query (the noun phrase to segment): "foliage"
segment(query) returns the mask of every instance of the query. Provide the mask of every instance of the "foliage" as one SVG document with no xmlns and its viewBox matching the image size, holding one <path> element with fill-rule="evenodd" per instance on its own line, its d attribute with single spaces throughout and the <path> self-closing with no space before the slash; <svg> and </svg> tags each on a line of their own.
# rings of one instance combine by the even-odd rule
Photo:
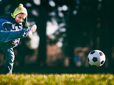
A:
<svg viewBox="0 0 114 85">
<path fill-rule="evenodd" d="M 0 85 L 114 85 L 114 74 L 17 74 L 7 75 L 1 74 L 0 77 Z"/>
</svg>

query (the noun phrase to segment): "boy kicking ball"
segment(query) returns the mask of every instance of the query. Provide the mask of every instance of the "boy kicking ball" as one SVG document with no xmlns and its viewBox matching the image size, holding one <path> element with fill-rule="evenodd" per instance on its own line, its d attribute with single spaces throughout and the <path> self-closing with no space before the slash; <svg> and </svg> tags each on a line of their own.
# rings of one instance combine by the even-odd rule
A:
<svg viewBox="0 0 114 85">
<path fill-rule="evenodd" d="M 6 60 L 4 68 L 4 74 L 12 74 L 13 67 L 15 55 L 14 54 L 13 48 L 17 46 L 19 44 L 20 38 L 27 37 L 31 37 L 33 32 L 35 32 L 37 28 L 37 26 L 35 25 L 30 26 L 32 27 L 28 27 L 27 20 L 27 16 L 28 14 L 26 8 L 22 5 L 24 4 L 19 4 L 19 5 L 14 11 L 14 12 L 9 15 L 10 14 L 4 15 L 2 16 L 0 20 L 0 46 L 2 49 L 4 53 Z M 27 26 L 27 29 L 23 29 L 23 28 Z"/>
</svg>

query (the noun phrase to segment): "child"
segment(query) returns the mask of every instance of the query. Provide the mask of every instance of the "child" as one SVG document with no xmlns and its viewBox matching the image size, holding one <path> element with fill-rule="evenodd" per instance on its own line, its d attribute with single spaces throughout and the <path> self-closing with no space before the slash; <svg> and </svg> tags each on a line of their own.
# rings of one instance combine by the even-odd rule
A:
<svg viewBox="0 0 114 85">
<path fill-rule="evenodd" d="M 33 32 L 35 32 L 37 28 L 36 25 L 34 25 L 30 27 L 26 28 L 28 29 L 23 29 L 23 27 L 27 27 L 24 25 L 27 25 L 27 14 L 28 16 L 27 11 L 25 7 L 24 8 L 22 4 L 18 4 L 20 5 L 15 9 L 13 13 L 9 15 L 10 14 L 4 15 L 2 16 L 0 20 L 0 46 L 2 49 L 6 58 L 5 66 L 4 69 L 4 73 L 7 74 L 12 74 L 14 59 L 15 58 L 13 48 L 17 46 L 19 44 L 20 38 L 27 37 L 31 37 Z"/>
</svg>

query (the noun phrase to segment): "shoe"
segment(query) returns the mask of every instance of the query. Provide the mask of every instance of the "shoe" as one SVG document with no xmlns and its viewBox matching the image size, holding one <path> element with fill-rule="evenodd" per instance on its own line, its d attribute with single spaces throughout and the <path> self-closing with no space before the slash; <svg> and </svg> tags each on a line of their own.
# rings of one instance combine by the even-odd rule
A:
<svg viewBox="0 0 114 85">
<path fill-rule="evenodd" d="M 27 32 L 28 30 L 27 36 L 30 37 L 32 36 L 32 33 L 36 31 L 37 27 L 36 25 L 33 25 L 29 28 L 28 28 Z"/>
</svg>

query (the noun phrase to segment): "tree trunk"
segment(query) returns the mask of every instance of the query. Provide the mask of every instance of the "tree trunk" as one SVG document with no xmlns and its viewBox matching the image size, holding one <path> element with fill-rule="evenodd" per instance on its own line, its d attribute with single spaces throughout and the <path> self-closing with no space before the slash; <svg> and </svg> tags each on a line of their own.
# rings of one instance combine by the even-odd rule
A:
<svg viewBox="0 0 114 85">
<path fill-rule="evenodd" d="M 37 25 L 38 23 L 38 31 L 40 39 L 39 48 L 38 52 L 38 56 L 37 65 L 43 66 L 47 65 L 45 64 L 46 62 L 46 51 L 47 53 L 46 48 L 47 44 L 46 43 L 46 28 L 47 16 L 48 12 L 47 9 L 48 11 L 47 6 L 45 0 L 42 0 L 41 5 L 39 9 L 40 9 L 40 13 L 38 21 Z"/>
</svg>

